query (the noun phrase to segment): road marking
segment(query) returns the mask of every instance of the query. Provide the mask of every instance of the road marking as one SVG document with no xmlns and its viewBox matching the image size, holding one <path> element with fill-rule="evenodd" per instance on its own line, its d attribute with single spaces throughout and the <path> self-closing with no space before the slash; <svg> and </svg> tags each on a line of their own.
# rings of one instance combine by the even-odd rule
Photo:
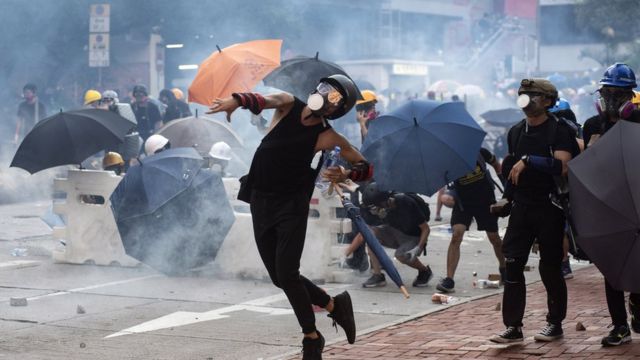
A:
<svg viewBox="0 0 640 360">
<path fill-rule="evenodd" d="M 221 319 L 230 317 L 229 313 L 240 311 L 249 311 L 261 313 L 268 315 L 283 315 L 294 314 L 291 309 L 276 308 L 265 305 L 287 299 L 284 293 L 279 294 L 272 295 L 217 309 L 205 312 L 194 312 L 180 311 L 157 318 L 123 330 L 105 337 L 105 339 L 110 338 L 170 328 L 193 324 L 201 322 Z M 350 285 L 338 285 L 326 290 L 348 287 Z"/>
<path fill-rule="evenodd" d="M 164 276 L 159 274 L 154 274 L 156 275 L 151 275 L 123 280 L 110 282 L 101 284 L 93 285 L 85 287 L 72 289 L 64 291 L 61 291 L 43 295 L 27 298 L 27 301 L 32 301 L 52 297 L 82 292 L 85 291 L 105 287 L 123 284 L 144 280 L 156 277 Z"/>
</svg>

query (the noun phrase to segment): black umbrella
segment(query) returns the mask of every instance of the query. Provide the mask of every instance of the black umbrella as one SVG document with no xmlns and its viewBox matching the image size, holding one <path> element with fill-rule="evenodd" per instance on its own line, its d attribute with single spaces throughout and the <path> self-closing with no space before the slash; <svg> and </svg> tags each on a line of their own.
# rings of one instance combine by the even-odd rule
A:
<svg viewBox="0 0 640 360">
<path fill-rule="evenodd" d="M 569 162 L 569 174 L 571 209 L 578 236 L 577 241 L 580 246 L 605 276 L 611 285 L 616 289 L 636 292 L 640 292 L 640 206 L 640 137 L 640 125 L 626 121 L 618 121 L 597 143 L 575 159 Z"/>
<path fill-rule="evenodd" d="M 201 168 L 204 161 L 193 148 L 174 148 L 143 159 L 140 166 L 131 167 L 112 195 L 111 200 L 113 212 L 126 253 L 144 263 L 162 272 L 169 274 L 178 274 L 213 261 L 235 218 L 224 188 L 220 175 L 213 171 Z"/>
<path fill-rule="evenodd" d="M 348 75 L 343 68 L 336 64 L 331 62 L 320 60 L 317 52 L 315 57 L 298 56 L 281 62 L 281 65 L 264 78 L 264 84 L 288 92 L 301 99 L 305 100 L 310 93 L 314 91 L 320 79 L 326 77 L 336 74 Z"/>
<path fill-rule="evenodd" d="M 523 119 L 523 115 L 522 110 L 515 108 L 504 108 L 506 109 L 492 110 L 488 111 L 480 115 L 488 124 L 495 126 L 510 127 L 518 122 Z"/>
<path fill-rule="evenodd" d="M 31 173 L 62 165 L 80 164 L 90 156 L 102 150 L 110 148 L 122 143 L 125 136 L 136 124 L 111 111 L 95 109 L 83 109 L 74 111 L 62 112 L 42 120 L 29 132 L 19 147 L 11 163 L 11 167 L 20 167 Z"/>
</svg>

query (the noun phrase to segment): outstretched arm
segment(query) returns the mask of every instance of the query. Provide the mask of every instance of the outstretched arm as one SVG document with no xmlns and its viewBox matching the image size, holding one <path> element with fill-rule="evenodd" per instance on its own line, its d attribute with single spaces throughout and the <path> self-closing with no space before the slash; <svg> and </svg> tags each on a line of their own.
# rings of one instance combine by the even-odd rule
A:
<svg viewBox="0 0 640 360">
<path fill-rule="evenodd" d="M 230 123 L 230 115 L 239 107 L 248 108 L 255 113 L 260 113 L 264 109 L 276 109 L 276 112 L 284 112 L 288 111 L 294 102 L 294 98 L 291 94 L 285 93 L 281 93 L 264 96 L 256 93 L 234 93 L 234 95 L 223 99 L 219 97 L 215 99 L 207 114 L 212 114 L 220 112 L 227 112 L 227 119 Z M 260 105 L 251 106 L 251 104 L 258 104 Z"/>
</svg>

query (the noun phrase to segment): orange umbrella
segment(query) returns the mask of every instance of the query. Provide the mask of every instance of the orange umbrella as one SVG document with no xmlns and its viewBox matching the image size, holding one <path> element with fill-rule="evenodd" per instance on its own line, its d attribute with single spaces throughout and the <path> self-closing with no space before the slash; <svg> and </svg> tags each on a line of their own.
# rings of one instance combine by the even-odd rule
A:
<svg viewBox="0 0 640 360">
<path fill-rule="evenodd" d="M 244 43 L 235 44 L 213 53 L 206 59 L 201 64 L 195 78 L 188 90 L 189 100 L 209 107 L 216 98 L 228 97 L 235 92 L 248 92 L 269 73 L 280 65 L 280 51 L 283 40 L 257 40 Z"/>
</svg>

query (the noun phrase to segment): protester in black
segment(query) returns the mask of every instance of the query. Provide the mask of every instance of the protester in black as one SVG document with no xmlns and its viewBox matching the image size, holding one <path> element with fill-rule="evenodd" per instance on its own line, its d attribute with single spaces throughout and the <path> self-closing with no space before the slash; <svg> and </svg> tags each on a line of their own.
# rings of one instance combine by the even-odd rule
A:
<svg viewBox="0 0 640 360">
<path fill-rule="evenodd" d="M 376 237 L 384 247 L 395 249 L 395 258 L 402 263 L 418 270 L 418 275 L 413 283 L 413 287 L 425 287 L 433 276 L 433 272 L 428 265 L 424 265 L 418 258 L 426 247 L 430 230 L 428 223 L 430 215 L 428 205 L 415 194 L 396 193 L 389 191 L 381 191 L 374 181 L 365 187 L 363 192 L 362 204 L 380 219 L 381 224 L 372 226 L 372 222 L 368 221 L 372 231 Z M 372 275 L 368 280 L 363 283 L 363 287 L 368 288 L 386 286 L 386 280 L 378 260 L 374 253 L 369 248 L 369 256 L 371 261 Z M 353 241 L 349 249 L 354 249 L 364 243 L 364 239 L 360 233 Z M 354 193 L 355 187 L 344 187 Z"/>
<path fill-rule="evenodd" d="M 37 94 L 37 87 L 33 84 L 26 84 L 23 88 L 23 95 L 24 101 L 19 104 L 17 114 L 17 120 L 13 140 L 17 145 L 36 124 L 38 122 L 46 117 L 46 109 L 43 103 L 39 101 Z"/>
<path fill-rule="evenodd" d="M 147 88 L 143 85 L 136 85 L 133 90 L 133 95 L 136 101 L 131 105 L 137 121 L 137 129 L 141 138 L 145 141 L 150 136 L 162 125 L 162 119 L 159 108 L 154 103 L 149 100 Z"/>
<path fill-rule="evenodd" d="M 159 94 L 159 99 L 166 107 L 163 119 L 164 124 L 172 120 L 187 117 L 192 115 L 190 110 L 188 104 L 178 100 L 175 95 L 171 90 L 167 89 L 163 89 Z"/>
<path fill-rule="evenodd" d="M 634 71 L 625 64 L 617 63 L 608 68 L 600 82 L 601 87 L 598 91 L 599 95 L 597 106 L 599 114 L 590 118 L 585 122 L 583 132 L 585 147 L 593 146 L 595 142 L 620 120 L 630 121 L 640 123 L 640 113 L 631 102 L 634 95 L 633 90 L 637 85 Z M 608 308 L 612 320 L 613 328 L 608 335 L 602 339 L 601 344 L 606 347 L 619 345 L 631 342 L 631 335 L 626 313 L 624 292 L 613 288 L 605 277 L 605 290 Z M 631 314 L 631 326 L 635 333 L 640 333 L 640 294 L 632 292 L 629 296 L 629 306 Z"/>
<path fill-rule="evenodd" d="M 508 135 L 509 153 L 518 160 L 511 169 L 508 180 L 512 183 L 512 205 L 510 217 L 502 248 L 506 262 L 502 314 L 506 330 L 502 333 L 492 337 L 491 341 L 502 343 L 523 341 L 522 325 L 526 301 L 526 289 L 524 270 L 533 242 L 537 240 L 540 251 L 539 271 L 547 293 L 548 312 L 546 317 L 547 326 L 533 338 L 539 341 L 552 341 L 563 336 L 562 323 L 566 315 L 567 301 L 567 290 L 565 280 L 561 271 L 561 264 L 563 257 L 563 241 L 565 218 L 563 211 L 551 201 L 551 195 L 556 193 L 555 177 L 566 176 L 568 162 L 571 158 L 575 143 L 575 139 L 568 128 L 547 112 L 557 101 L 557 90 L 549 81 L 542 79 L 523 79 L 519 91 L 518 105 L 523 108 L 526 119 L 511 128 Z"/>
<path fill-rule="evenodd" d="M 490 206 L 496 202 L 494 191 L 494 184 L 486 164 L 492 165 L 497 174 L 501 174 L 501 167 L 494 154 L 485 148 L 481 148 L 475 170 L 456 180 L 450 190 L 455 195 L 451 218 L 452 236 L 447 255 L 447 276 L 440 281 L 436 288 L 440 291 L 446 293 L 454 291 L 455 285 L 454 276 L 460 257 L 460 248 L 465 232 L 470 228 L 471 222 L 475 219 L 479 231 L 485 230 L 499 263 L 499 272 L 503 276 L 505 264 L 501 248 L 503 243 L 498 233 L 498 217 L 490 212 Z"/>
<path fill-rule="evenodd" d="M 259 253 L 274 284 L 284 290 L 304 333 L 303 346 L 303 359 L 320 359 L 325 340 L 315 327 L 315 320 L 312 304 L 328 309 L 331 318 L 345 330 L 349 343 L 355 342 L 355 326 L 350 296 L 346 291 L 333 298 L 298 272 L 305 238 L 310 199 L 314 186 L 316 173 L 309 167 L 314 156 L 318 151 L 332 150 L 336 145 L 342 148 L 341 156 L 353 166 L 349 171 L 336 166 L 328 169 L 322 176 L 335 183 L 341 182 L 349 178 L 354 181 L 363 181 L 371 177 L 372 169 L 361 154 L 327 124 L 327 119 L 336 119 L 347 113 L 354 105 L 357 97 L 357 88 L 350 79 L 342 75 L 334 75 L 321 80 L 315 92 L 309 96 L 308 105 L 289 94 L 284 93 L 266 96 L 254 93 L 233 94 L 233 98 L 215 99 L 209 113 L 226 111 L 228 121 L 232 112 L 240 105 L 258 115 L 264 108 L 276 109 L 269 131 L 255 153 L 250 171 L 241 190 L 244 196 L 249 192 L 254 232 Z"/>
</svg>

